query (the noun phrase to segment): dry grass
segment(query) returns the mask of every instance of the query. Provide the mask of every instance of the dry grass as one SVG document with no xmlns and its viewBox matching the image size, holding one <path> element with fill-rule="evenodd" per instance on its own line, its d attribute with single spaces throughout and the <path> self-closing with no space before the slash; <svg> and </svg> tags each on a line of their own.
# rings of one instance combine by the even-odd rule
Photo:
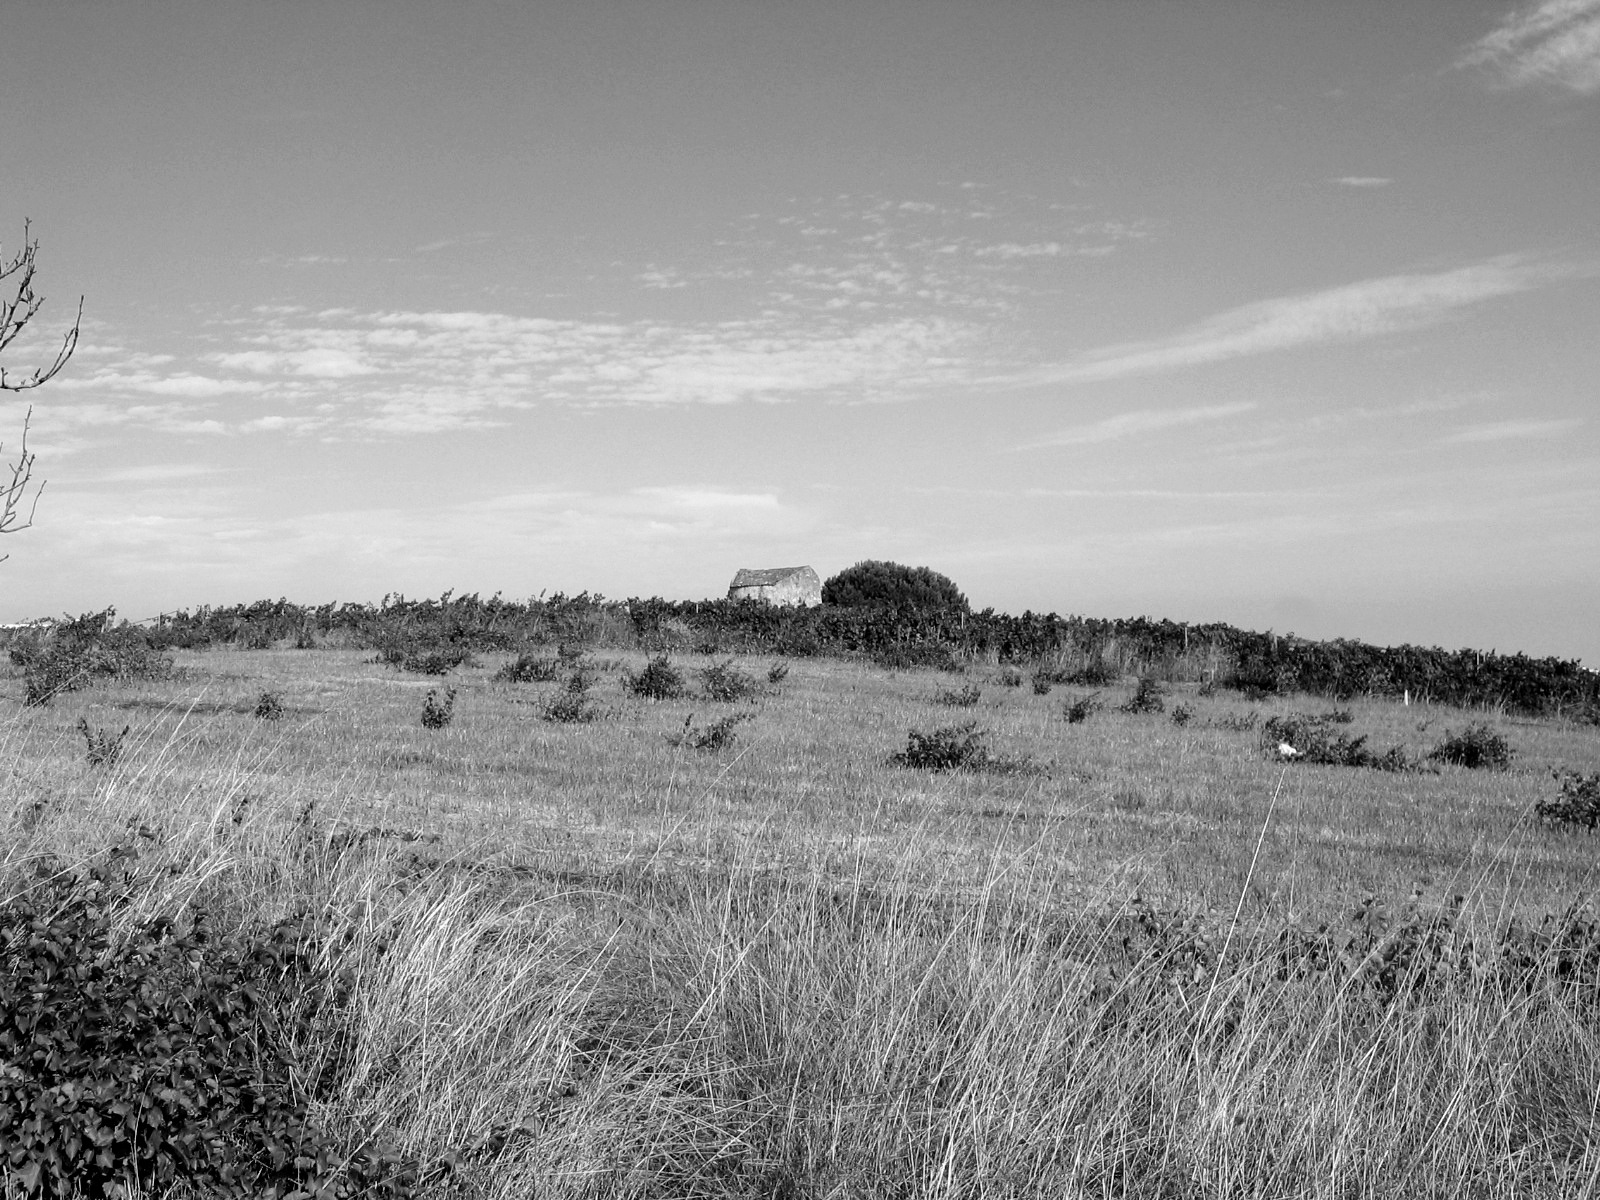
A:
<svg viewBox="0 0 1600 1200">
<path fill-rule="evenodd" d="M 1528 819 L 1555 766 L 1594 772 L 1600 752 L 1594 729 L 1490 719 L 1519 752 L 1512 771 L 1402 774 L 1266 762 L 1253 732 L 1221 727 L 1242 701 L 1182 694 L 1191 723 L 1107 711 L 1070 726 L 1050 698 L 1012 687 L 985 696 L 982 720 L 997 751 L 1041 765 L 1025 775 L 916 772 L 889 762 L 911 731 L 940 721 L 925 675 L 803 659 L 757 701 L 733 749 L 708 756 L 666 741 L 705 700 L 639 701 L 623 685 L 641 654 L 594 664 L 604 721 L 570 726 L 541 719 L 555 685 L 492 683 L 494 661 L 458 673 L 454 723 L 432 732 L 416 722 L 426 681 L 406 681 L 348 651 L 181 654 L 174 680 L 77 692 L 42 710 L 12 702 L 0 741 L 5 895 L 26 885 L 29 864 L 51 854 L 74 862 L 130 836 L 145 848 L 141 911 L 182 916 L 200 902 L 242 924 L 309 907 L 345 925 L 356 979 L 356 1041 L 339 1092 L 320 1101 L 353 1137 L 379 1129 L 422 1158 L 461 1151 L 457 1193 L 498 1197 L 703 1196 L 1557 1196 L 1600 1192 L 1593 1097 L 1600 1093 L 1600 1014 L 1558 990 L 1518 994 L 1466 973 L 1386 1002 L 1340 971 L 1282 977 L 1272 943 L 1278 930 L 1343 919 L 1364 895 L 1466 896 L 1461 928 L 1485 931 L 1566 908 L 1593 887 L 1595 842 Z M 1472 714 L 1357 701 L 1352 730 L 1419 756 Z M 77 719 L 132 730 L 115 766 L 88 766 Z M 255 721 L 250 707 L 265 689 L 282 697 L 282 720 Z"/>
</svg>

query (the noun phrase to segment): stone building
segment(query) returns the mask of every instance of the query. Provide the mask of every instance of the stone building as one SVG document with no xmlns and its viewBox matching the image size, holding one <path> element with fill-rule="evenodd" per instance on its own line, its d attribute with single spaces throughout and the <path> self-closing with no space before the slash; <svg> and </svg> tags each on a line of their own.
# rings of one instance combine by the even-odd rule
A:
<svg viewBox="0 0 1600 1200">
<path fill-rule="evenodd" d="M 811 566 L 759 569 L 739 569 L 728 590 L 729 600 L 754 599 L 773 604 L 808 606 L 821 605 L 821 580 Z"/>
</svg>

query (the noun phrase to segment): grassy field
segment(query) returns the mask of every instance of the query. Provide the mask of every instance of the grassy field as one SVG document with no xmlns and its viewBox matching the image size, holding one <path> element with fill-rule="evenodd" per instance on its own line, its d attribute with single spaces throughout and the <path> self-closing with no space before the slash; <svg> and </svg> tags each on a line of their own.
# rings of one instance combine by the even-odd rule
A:
<svg viewBox="0 0 1600 1200">
<path fill-rule="evenodd" d="M 1514 920 L 1531 927 L 1590 898 L 1596 840 L 1534 819 L 1534 804 L 1556 793 L 1551 768 L 1600 771 L 1595 728 L 1358 699 L 1347 730 L 1420 758 L 1449 733 L 1487 720 L 1517 751 L 1509 771 L 1387 771 L 1282 763 L 1263 754 L 1250 719 L 1333 707 L 1305 696 L 1248 702 L 1172 686 L 1163 713 L 1117 712 L 1132 686 L 1106 688 L 1104 710 L 1071 725 L 1062 710 L 1082 687 L 1040 693 L 980 664 L 963 676 L 802 659 L 769 684 L 770 660 L 734 660 L 756 692 L 732 704 L 695 695 L 704 658 L 679 656 L 692 696 L 652 703 L 623 686 L 646 656 L 600 650 L 587 657 L 595 721 L 554 723 L 544 713 L 564 683 L 495 683 L 495 655 L 442 681 L 395 673 L 356 650 L 180 652 L 170 680 L 96 686 L 26 710 L 14 681 L 0 748 L 6 788 L 4 895 L 22 894 L 39 863 L 83 863 L 117 842 L 140 848 L 130 922 L 207 910 L 242 929 L 308 910 L 343 930 L 338 961 L 352 973 L 336 1083 L 311 1103 L 353 1146 L 377 1137 L 419 1163 L 451 1161 L 415 1194 L 504 1196 L 1542 1196 L 1600 1194 L 1600 1011 L 1592 980 L 1508 980 L 1482 953 Z M 910 733 L 974 721 L 1013 770 L 933 772 L 893 764 Z M 79 722 L 126 738 L 115 764 L 90 765 Z M 457 688 L 450 725 L 422 726 L 425 694 Z M 731 745 L 697 751 L 692 735 L 738 713 Z M 280 720 L 252 715 L 264 690 L 282 697 Z"/>
</svg>

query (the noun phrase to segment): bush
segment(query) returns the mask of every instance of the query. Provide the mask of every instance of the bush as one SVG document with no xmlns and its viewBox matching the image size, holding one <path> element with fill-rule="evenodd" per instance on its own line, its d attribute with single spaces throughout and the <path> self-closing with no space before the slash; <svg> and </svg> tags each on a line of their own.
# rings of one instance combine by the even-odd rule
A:
<svg viewBox="0 0 1600 1200">
<path fill-rule="evenodd" d="M 88 614 L 57 624 L 49 634 L 25 639 L 10 649 L 11 662 L 24 670 L 24 705 L 45 706 L 58 694 L 77 690 L 98 678 L 118 680 L 162 678 L 171 673 L 171 659 L 153 648 L 143 631 L 126 623 L 113 625 L 114 607 Z"/>
<path fill-rule="evenodd" d="M 1504 738 L 1484 723 L 1470 726 L 1459 734 L 1447 733 L 1446 738 L 1427 755 L 1428 759 L 1457 765 L 1470 769 L 1492 768 L 1501 769 L 1508 767 L 1515 753 Z"/>
<path fill-rule="evenodd" d="M 293 1054 L 294 1044 L 341 1045 L 346 981 L 328 977 L 318 965 L 324 933 L 310 919 L 298 917 L 259 931 L 218 934 L 200 912 L 185 933 L 166 917 L 127 926 L 132 891 L 125 868 L 137 852 L 121 846 L 83 873 L 53 875 L 0 905 L 0 1141 L 8 1180 L 29 1196 L 127 1195 L 130 1188 L 164 1196 L 180 1185 L 203 1195 L 365 1194 L 397 1199 L 411 1195 L 419 1171 L 382 1145 L 349 1158 L 308 1107 L 308 1093 L 332 1089 L 342 1064 L 336 1049 L 325 1072 L 310 1071 Z"/>
<path fill-rule="evenodd" d="M 442 703 L 435 689 L 430 689 L 426 695 L 421 714 L 421 723 L 426 728 L 434 730 L 442 729 L 450 724 L 453 718 L 453 706 L 456 695 L 456 688 L 447 688 Z"/>
<path fill-rule="evenodd" d="M 1171 714 L 1171 719 L 1174 725 L 1181 727 L 1186 725 L 1194 718 L 1194 711 L 1186 705 L 1180 704 L 1175 706 Z"/>
<path fill-rule="evenodd" d="M 953 707 L 972 707 L 978 704 L 981 699 L 982 693 L 978 686 L 970 684 L 959 690 L 953 689 L 947 690 L 941 693 L 935 698 L 937 703 Z"/>
<path fill-rule="evenodd" d="M 1139 679 L 1135 693 L 1128 701 L 1118 707 L 1118 711 L 1130 714 L 1160 713 L 1165 710 L 1164 692 L 1161 686 L 1154 678 L 1146 676 Z"/>
<path fill-rule="evenodd" d="M 1033 693 L 1037 695 L 1048 695 L 1054 686 L 1055 680 L 1053 673 L 1041 670 L 1035 672 L 1031 681 Z"/>
<path fill-rule="evenodd" d="M 680 732 L 667 736 L 668 743 L 676 748 L 686 745 L 698 751 L 714 752 L 727 748 L 736 740 L 736 727 L 739 723 L 752 719 L 752 714 L 746 712 L 727 715 L 698 731 L 693 728 L 694 717 L 691 713 Z"/>
<path fill-rule="evenodd" d="M 1401 747 L 1392 747 L 1387 751 L 1376 753 L 1366 748 L 1366 735 L 1355 737 L 1334 733 L 1331 727 L 1339 723 L 1338 714 L 1319 714 L 1292 713 L 1286 716 L 1269 718 L 1262 726 L 1259 738 L 1263 753 L 1279 760 L 1396 771 L 1410 769 L 1412 765 Z"/>
<path fill-rule="evenodd" d="M 544 720 L 556 723 L 591 723 L 599 718 L 601 711 L 589 696 L 586 688 L 573 690 L 570 686 L 554 696 L 546 705 L 543 711 Z"/>
<path fill-rule="evenodd" d="M 1083 723 L 1092 715 L 1103 708 L 1103 702 L 1100 698 L 1100 694 L 1097 692 L 1075 698 L 1069 701 L 1064 709 L 1064 714 L 1069 724 Z"/>
<path fill-rule="evenodd" d="M 875 651 L 872 655 L 872 661 L 880 667 L 891 670 L 930 668 L 958 674 L 966 672 L 966 664 L 958 658 L 949 646 L 941 643 L 921 643 L 909 645 L 896 645 Z"/>
<path fill-rule="evenodd" d="M 998 677 L 998 682 L 1001 686 L 1009 688 L 1019 688 L 1023 679 L 1020 671 L 1012 667 L 1003 668 Z"/>
<path fill-rule="evenodd" d="M 491 678 L 497 682 L 518 683 L 551 682 L 558 677 L 561 667 L 559 659 L 522 653 L 512 662 L 505 664 Z"/>
<path fill-rule="evenodd" d="M 397 665 L 400 669 L 410 672 L 436 676 L 442 676 L 459 667 L 469 667 L 478 665 L 468 648 L 458 645 L 409 650 L 404 653 Z"/>
<path fill-rule="evenodd" d="M 966 598 L 949 578 L 924 566 L 914 568 L 887 561 L 864 560 L 828 579 L 822 586 L 822 603 L 826 605 L 848 608 L 899 608 L 937 612 L 967 612 L 969 608 Z"/>
<path fill-rule="evenodd" d="M 779 662 L 770 667 L 767 673 L 767 682 L 774 686 L 782 684 L 789 674 L 790 668 L 787 663 Z"/>
<path fill-rule="evenodd" d="M 1561 794 L 1557 799 L 1537 802 L 1536 812 L 1539 817 L 1561 823 L 1581 825 L 1592 830 L 1600 823 L 1600 774 L 1588 775 L 1562 770 L 1553 773 L 1560 784 Z"/>
<path fill-rule="evenodd" d="M 653 700 L 677 699 L 685 695 L 687 689 L 681 672 L 672 665 L 667 655 L 663 654 L 651 659 L 639 673 L 626 675 L 625 685 L 634 695 Z"/>
<path fill-rule="evenodd" d="M 1122 677 L 1122 672 L 1097 654 L 1083 668 L 1069 674 L 1055 673 L 1055 681 L 1082 686 L 1103 687 L 1118 683 Z"/>
<path fill-rule="evenodd" d="M 268 690 L 261 692 L 254 706 L 253 715 L 259 719 L 275 721 L 281 719 L 286 711 L 281 695 L 276 692 Z"/>
<path fill-rule="evenodd" d="M 80 717 L 76 726 L 86 739 L 87 747 L 87 760 L 90 766 L 114 766 L 120 755 L 123 741 L 132 728 L 125 725 L 124 729 L 114 737 L 106 729 L 92 730 L 85 718 Z"/>
<path fill-rule="evenodd" d="M 1005 774 L 1026 770 L 1029 765 L 1026 760 L 1001 757 L 993 753 L 987 745 L 988 733 L 977 729 L 975 721 L 960 725 L 945 727 L 928 732 L 909 731 L 907 748 L 891 756 L 890 763 L 910 768 L 940 771 L 977 771 Z"/>
<path fill-rule="evenodd" d="M 731 660 L 709 666 L 699 672 L 705 698 L 719 702 L 735 702 L 753 693 L 755 689 L 755 680 L 734 667 Z"/>
</svg>

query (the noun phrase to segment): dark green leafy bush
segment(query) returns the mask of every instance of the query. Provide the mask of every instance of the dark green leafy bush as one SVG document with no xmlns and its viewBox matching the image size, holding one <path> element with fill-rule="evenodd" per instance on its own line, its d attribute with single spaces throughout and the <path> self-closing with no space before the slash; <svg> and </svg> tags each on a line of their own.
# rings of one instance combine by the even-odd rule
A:
<svg viewBox="0 0 1600 1200">
<path fill-rule="evenodd" d="M 1413 766 L 1402 747 L 1396 746 L 1380 753 L 1366 748 L 1367 735 L 1352 737 L 1334 732 L 1333 726 L 1340 723 L 1339 714 L 1318 714 L 1292 713 L 1285 716 L 1269 718 L 1262 726 L 1259 738 L 1262 753 L 1279 760 L 1395 771 L 1410 770 Z"/>
<path fill-rule="evenodd" d="M 786 662 L 779 662 L 770 667 L 767 673 L 767 682 L 774 686 L 782 684 L 789 674 L 790 668 Z"/>
<path fill-rule="evenodd" d="M 347 1156 L 345 1144 L 317 1121 L 307 1104 L 311 1097 L 338 1084 L 349 980 L 327 974 L 320 951 L 326 935 L 305 917 L 251 932 L 217 932 L 201 912 L 185 930 L 165 918 L 128 926 L 132 848 L 118 847 L 84 872 L 50 874 L 0 906 L 0 1162 L 21 1195 L 54 1198 L 126 1194 L 130 1188 L 164 1196 L 178 1183 L 207 1196 L 367 1195 L 399 1200 L 412 1194 L 419 1168 L 380 1144 Z M 298 1059 L 296 1045 L 323 1047 L 317 1065 Z"/>
<path fill-rule="evenodd" d="M 1037 695 L 1049 695 L 1055 683 L 1053 673 L 1038 670 L 1033 676 L 1031 682 L 1033 692 Z"/>
<path fill-rule="evenodd" d="M 89 765 L 110 767 L 114 766 L 120 756 L 123 742 L 132 727 L 125 725 L 122 731 L 113 737 L 107 729 L 92 729 L 85 718 L 80 717 L 76 727 L 83 735 L 87 744 L 86 756 Z"/>
<path fill-rule="evenodd" d="M 981 690 L 978 686 L 970 684 L 963 688 L 946 690 L 935 697 L 936 702 L 943 705 L 953 707 L 974 707 L 980 702 L 982 694 Z"/>
<path fill-rule="evenodd" d="M 851 608 L 899 608 L 915 611 L 944 611 L 967 612 L 968 604 L 966 598 L 949 578 L 926 567 L 908 567 L 897 563 L 874 560 L 864 560 L 828 579 L 822 586 L 823 605 Z"/>
<path fill-rule="evenodd" d="M 720 702 L 735 702 L 753 693 L 756 686 L 753 679 L 733 666 L 732 659 L 709 666 L 700 671 L 703 693 L 707 699 Z"/>
<path fill-rule="evenodd" d="M 453 707 L 456 696 L 456 688 L 447 688 L 441 702 L 436 689 L 430 689 L 425 698 L 421 716 L 421 723 L 426 728 L 435 730 L 442 729 L 450 724 L 453 718 Z"/>
<path fill-rule="evenodd" d="M 281 719 L 285 713 L 285 708 L 281 694 L 270 690 L 266 690 L 261 692 L 254 706 L 253 713 L 258 719 L 274 721 Z"/>
<path fill-rule="evenodd" d="M 978 729 L 975 721 L 959 725 L 939 728 L 929 732 L 909 731 L 907 748 L 891 756 L 891 763 L 909 768 L 940 771 L 968 771 L 1010 774 L 1028 770 L 1030 765 L 1027 760 L 996 755 L 987 745 L 988 733 Z"/>
<path fill-rule="evenodd" d="M 1469 726 L 1459 734 L 1447 732 L 1446 738 L 1427 755 L 1428 759 L 1462 766 L 1469 769 L 1495 768 L 1503 769 L 1509 766 L 1515 753 L 1504 737 L 1484 723 Z"/>
<path fill-rule="evenodd" d="M 97 679 L 125 680 L 165 678 L 171 671 L 171 659 L 152 647 L 142 630 L 125 623 L 113 625 L 114 607 L 59 623 L 48 632 L 21 639 L 9 649 L 12 663 L 24 670 L 24 704 L 30 706 L 46 706 L 54 696 L 82 688 Z"/>
<path fill-rule="evenodd" d="M 1174 725 L 1181 727 L 1186 725 L 1194 718 L 1194 711 L 1188 705 L 1178 704 L 1174 708 L 1171 714 L 1171 719 Z"/>
<path fill-rule="evenodd" d="M 1012 667 L 1006 667 L 1000 673 L 997 681 L 1001 686 L 1009 688 L 1019 688 L 1023 679 L 1020 671 Z"/>
<path fill-rule="evenodd" d="M 544 719 L 553 723 L 580 724 L 592 723 L 600 717 L 601 711 L 585 690 L 573 691 L 564 689 L 553 697 L 545 706 L 543 712 Z"/>
<path fill-rule="evenodd" d="M 625 675 L 625 685 L 634 695 L 653 700 L 680 699 L 687 691 L 682 674 L 671 662 L 667 655 L 663 654 L 651 658 L 639 673 Z"/>
<path fill-rule="evenodd" d="M 1064 714 L 1069 724 L 1085 723 L 1089 717 L 1103 708 L 1103 703 L 1098 692 L 1070 699 L 1064 709 Z"/>
<path fill-rule="evenodd" d="M 1581 825 L 1592 830 L 1600 823 L 1600 774 L 1587 775 L 1559 769 L 1554 774 L 1559 783 L 1561 794 L 1557 799 L 1537 802 L 1536 813 L 1542 818 L 1560 823 Z"/>
<path fill-rule="evenodd" d="M 1165 708 L 1164 691 L 1160 683 L 1153 678 L 1147 676 L 1139 679 L 1135 694 L 1127 701 L 1118 707 L 1118 711 L 1130 714 L 1162 713 Z"/>
<path fill-rule="evenodd" d="M 561 662 L 554 657 L 522 653 L 513 661 L 502 666 L 492 677 L 495 682 L 519 683 L 550 682 L 558 678 L 561 668 Z"/>
<path fill-rule="evenodd" d="M 738 724 L 753 719 L 751 712 L 728 714 L 702 729 L 694 729 L 694 717 L 691 713 L 679 732 L 667 736 L 667 742 L 675 748 L 685 746 L 700 751 L 713 752 L 728 748 L 736 739 L 736 728 Z"/>
</svg>

